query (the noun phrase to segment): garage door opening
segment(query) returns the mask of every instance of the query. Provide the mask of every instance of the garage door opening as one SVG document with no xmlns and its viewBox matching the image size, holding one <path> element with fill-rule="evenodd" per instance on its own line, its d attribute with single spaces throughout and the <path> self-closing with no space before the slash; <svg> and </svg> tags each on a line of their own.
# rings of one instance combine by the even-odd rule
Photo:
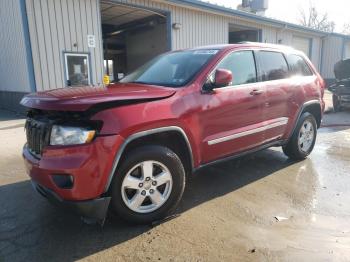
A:
<svg viewBox="0 0 350 262">
<path fill-rule="evenodd" d="M 259 42 L 260 40 L 259 33 L 259 29 L 250 28 L 236 25 L 232 24 L 230 24 L 229 27 L 229 42 L 230 44 L 248 41 L 251 42 Z"/>
<path fill-rule="evenodd" d="M 303 52 L 309 57 L 310 57 L 311 42 L 312 42 L 311 38 L 295 36 L 293 36 L 292 41 L 292 45 L 294 48 Z"/>
<path fill-rule="evenodd" d="M 168 33 L 168 14 L 160 12 L 136 7 L 123 4 L 118 4 L 101 1 L 101 15 L 103 39 L 104 63 L 104 70 L 105 74 L 109 75 L 111 82 L 116 82 L 132 71 L 158 55 L 170 50 L 171 46 L 170 43 L 171 39 Z"/>
</svg>

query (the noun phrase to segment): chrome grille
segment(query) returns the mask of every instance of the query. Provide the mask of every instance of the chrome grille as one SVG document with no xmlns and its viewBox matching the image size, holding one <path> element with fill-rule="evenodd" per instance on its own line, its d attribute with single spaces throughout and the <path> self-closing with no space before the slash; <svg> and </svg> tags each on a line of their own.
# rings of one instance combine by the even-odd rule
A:
<svg viewBox="0 0 350 262">
<path fill-rule="evenodd" d="M 27 143 L 28 148 L 30 152 L 39 157 L 42 153 L 43 148 L 48 144 L 49 136 L 49 132 L 48 124 L 44 122 L 39 121 L 32 119 L 27 119 L 25 127 L 26 131 Z"/>
</svg>

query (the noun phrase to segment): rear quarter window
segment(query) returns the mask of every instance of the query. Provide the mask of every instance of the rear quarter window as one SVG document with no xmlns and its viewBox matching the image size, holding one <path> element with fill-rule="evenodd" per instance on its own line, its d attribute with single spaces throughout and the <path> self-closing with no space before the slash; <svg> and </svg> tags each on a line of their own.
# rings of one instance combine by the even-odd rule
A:
<svg viewBox="0 0 350 262">
<path fill-rule="evenodd" d="M 268 81 L 275 80 L 284 79 L 289 77 L 288 70 L 288 66 L 286 61 L 282 53 L 278 52 L 270 51 L 259 51 L 258 53 L 260 68 L 260 74 L 262 81 Z"/>
<path fill-rule="evenodd" d="M 287 60 L 289 65 L 290 71 L 290 75 L 293 76 L 310 76 L 314 74 L 306 62 L 301 56 L 292 54 L 287 56 Z"/>
</svg>

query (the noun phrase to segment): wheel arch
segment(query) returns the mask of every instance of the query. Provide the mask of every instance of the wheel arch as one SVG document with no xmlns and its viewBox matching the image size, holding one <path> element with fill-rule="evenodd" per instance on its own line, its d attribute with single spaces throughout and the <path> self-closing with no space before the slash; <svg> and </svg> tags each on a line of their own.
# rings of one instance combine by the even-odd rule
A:
<svg viewBox="0 0 350 262">
<path fill-rule="evenodd" d="M 321 124 L 322 116 L 321 104 L 320 101 L 316 100 L 311 100 L 307 102 L 306 102 L 302 105 L 300 110 L 294 122 L 292 131 L 290 133 L 288 139 L 284 142 L 288 142 L 291 138 L 297 126 L 299 120 L 303 113 L 308 112 L 314 116 L 316 120 L 317 126 L 319 128 Z"/>
<path fill-rule="evenodd" d="M 184 164 L 184 166 L 186 173 L 192 173 L 194 169 L 194 163 L 192 147 L 188 137 L 185 132 L 181 127 L 175 126 L 167 126 L 143 131 L 135 133 L 131 135 L 125 140 L 116 154 L 110 174 L 108 178 L 104 192 L 108 191 L 116 170 L 122 161 L 124 156 L 133 149 L 139 146 L 151 144 L 156 144 L 166 146 L 178 154 L 179 157 Z M 181 152 L 185 154 L 179 154 L 179 150 L 185 150 Z M 181 140 L 177 140 L 178 137 Z"/>
<path fill-rule="evenodd" d="M 317 125 L 318 129 L 321 125 L 322 115 L 322 111 L 320 102 L 317 100 L 313 100 L 308 102 L 307 102 L 304 104 L 300 114 L 298 118 L 298 120 L 303 113 L 307 112 L 313 115 L 315 118 Z"/>
</svg>

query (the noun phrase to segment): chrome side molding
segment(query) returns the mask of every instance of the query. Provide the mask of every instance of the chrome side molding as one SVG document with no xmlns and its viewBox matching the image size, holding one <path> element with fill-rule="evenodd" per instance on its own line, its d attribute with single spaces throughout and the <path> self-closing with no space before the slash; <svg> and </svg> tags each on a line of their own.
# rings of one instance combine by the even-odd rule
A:
<svg viewBox="0 0 350 262">
<path fill-rule="evenodd" d="M 208 141 L 208 145 L 213 145 L 224 142 L 240 138 L 246 136 L 261 132 L 277 127 L 287 125 L 289 118 L 285 117 L 282 117 L 275 120 L 278 120 L 274 123 L 270 124 L 257 128 L 252 129 L 242 132 L 219 138 L 211 140 Z"/>
</svg>

